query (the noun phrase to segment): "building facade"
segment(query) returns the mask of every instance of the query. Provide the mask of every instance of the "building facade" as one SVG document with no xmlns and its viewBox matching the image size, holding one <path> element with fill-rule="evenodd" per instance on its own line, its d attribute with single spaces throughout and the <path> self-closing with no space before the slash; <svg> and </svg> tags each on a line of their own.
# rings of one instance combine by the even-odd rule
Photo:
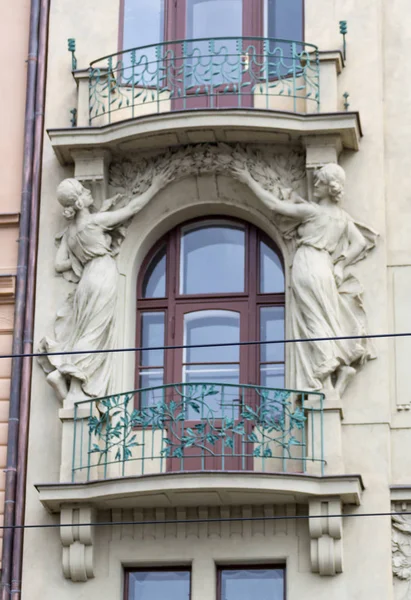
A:
<svg viewBox="0 0 411 600">
<path fill-rule="evenodd" d="M 390 2 L 335 0 L 100 0 L 66 3 L 56 0 L 50 3 L 44 137 L 33 345 L 44 354 L 32 366 L 25 523 L 41 526 L 25 532 L 22 597 L 149 599 L 158 597 L 229 600 L 259 595 L 276 600 L 300 598 L 403 598 L 410 594 L 411 466 L 407 450 L 411 435 L 407 337 L 367 339 L 366 334 L 411 332 L 408 297 L 411 286 L 410 208 L 408 170 L 411 96 L 404 84 L 409 8 L 405 0 Z M 393 511 L 395 516 L 362 516 Z"/>
</svg>

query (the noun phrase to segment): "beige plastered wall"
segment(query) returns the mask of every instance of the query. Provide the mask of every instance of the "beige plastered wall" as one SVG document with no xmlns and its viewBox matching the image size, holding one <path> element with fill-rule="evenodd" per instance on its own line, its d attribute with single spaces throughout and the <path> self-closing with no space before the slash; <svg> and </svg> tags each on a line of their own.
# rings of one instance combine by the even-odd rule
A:
<svg viewBox="0 0 411 600">
<path fill-rule="evenodd" d="M 1 184 L 0 193 L 0 354 L 10 353 L 12 346 L 15 288 L 15 278 L 17 266 L 17 248 L 21 195 L 24 131 L 24 116 L 26 89 L 26 79 L 30 4 L 29 0 L 22 0 L 18 2 L 2 2 L 0 6 L 0 53 L 6 59 L 2 61 L 2 93 L 0 97 L 0 173 Z M 7 359 L 0 359 L 0 524 L 3 524 L 5 473 L 7 445 L 7 427 L 9 408 L 11 361 Z M 0 556 L 1 554 L 2 531 L 0 531 Z"/>
<path fill-rule="evenodd" d="M 409 302 L 411 286 L 411 92 L 403 82 L 408 65 L 410 5 L 405 0 L 306 0 L 306 40 L 327 51 L 341 47 L 337 21 L 347 19 L 349 28 L 347 65 L 339 79 L 339 93 L 349 92 L 350 108 L 359 111 L 364 134 L 359 152 L 343 152 L 339 160 L 348 178 L 343 206 L 353 217 L 380 232 L 378 247 L 354 269 L 364 287 L 364 304 L 372 334 L 411 329 Z M 388 517 L 344 519 L 344 573 L 332 579 L 309 574 L 307 532 L 302 528 L 297 538 L 273 536 L 269 543 L 249 540 L 247 555 L 241 553 L 239 544 L 231 541 L 217 542 L 201 536 L 170 542 L 134 539 L 132 531 L 123 526 L 121 533 L 101 528 L 96 532 L 96 579 L 81 585 L 64 580 L 61 571 L 61 547 L 58 530 L 29 530 L 25 536 L 23 598 L 121 598 L 121 565 L 154 564 L 171 560 L 198 565 L 192 598 L 215 598 L 213 579 L 215 561 L 288 559 L 288 600 L 304 597 L 329 598 L 393 599 L 391 561 L 391 525 Z M 361 507 L 347 512 L 378 512 L 390 510 L 389 484 L 411 482 L 411 419 L 409 410 L 398 410 L 398 405 L 409 402 L 408 361 L 411 349 L 406 342 L 375 340 L 376 360 L 366 365 L 349 387 L 343 399 L 344 412 L 341 430 L 344 472 L 361 474 L 366 486 Z M 123 275 L 119 311 L 124 316 L 119 329 L 120 340 L 132 345 L 132 323 L 135 300 L 131 293 L 137 270 L 146 251 L 167 228 L 195 214 L 214 213 L 217 204 L 222 213 L 247 217 L 271 234 L 256 200 L 228 178 L 191 178 L 170 187 L 159 195 L 134 221 L 118 262 Z M 65 0 L 54 0 L 51 4 L 46 117 L 46 128 L 69 127 L 70 109 L 75 106 L 76 92 L 65 39 L 76 37 L 79 68 L 85 68 L 91 60 L 117 50 L 118 2 L 110 0 L 74 0 L 68 5 Z M 70 289 L 69 284 L 55 276 L 53 262 L 55 254 L 54 235 L 65 225 L 55 198 L 55 188 L 64 177 L 73 175 L 72 167 L 61 167 L 45 135 L 39 253 L 35 331 L 35 343 L 52 329 L 54 313 Z M 49 515 L 40 504 L 33 484 L 59 480 L 61 427 L 57 414 L 59 405 L 37 365 L 33 371 L 26 520 L 30 523 L 58 523 L 58 517 Z M 120 363 L 118 387 L 129 384 L 127 363 Z M 201 185 L 211 200 L 199 203 Z"/>
</svg>

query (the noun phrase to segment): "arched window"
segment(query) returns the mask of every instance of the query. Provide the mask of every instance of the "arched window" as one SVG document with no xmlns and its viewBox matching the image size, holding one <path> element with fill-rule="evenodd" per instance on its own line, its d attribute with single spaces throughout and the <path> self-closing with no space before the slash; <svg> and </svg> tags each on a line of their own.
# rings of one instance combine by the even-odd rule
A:
<svg viewBox="0 0 411 600">
<path fill-rule="evenodd" d="M 151 347 L 278 339 L 284 338 L 284 270 L 278 249 L 262 232 L 250 224 L 225 218 L 209 218 L 182 225 L 167 234 L 149 253 L 141 268 L 138 280 L 137 346 Z M 182 350 L 155 350 L 138 352 L 136 370 L 137 388 L 151 388 L 169 383 L 187 383 L 252 384 L 275 388 L 284 387 L 284 344 L 261 345 L 195 348 Z M 143 406 L 156 400 L 149 392 L 141 395 Z"/>
</svg>

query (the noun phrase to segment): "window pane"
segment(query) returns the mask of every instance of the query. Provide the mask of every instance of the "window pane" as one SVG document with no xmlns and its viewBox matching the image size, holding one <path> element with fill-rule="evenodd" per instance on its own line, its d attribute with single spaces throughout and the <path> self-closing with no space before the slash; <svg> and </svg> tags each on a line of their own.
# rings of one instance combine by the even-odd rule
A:
<svg viewBox="0 0 411 600">
<path fill-rule="evenodd" d="M 202 38 L 229 37 L 234 36 L 239 38 L 242 34 L 242 0 L 187 0 L 187 38 Z"/>
<path fill-rule="evenodd" d="M 203 418 L 212 417 L 217 418 L 223 416 L 234 418 L 238 416 L 240 393 L 238 388 L 234 387 L 223 387 L 216 385 L 215 390 L 215 394 L 205 394 L 204 399 L 199 401 L 200 414 L 189 406 L 187 409 L 187 418 L 193 420 L 198 420 Z M 195 384 L 200 383 L 235 384 L 239 384 L 239 365 L 191 365 L 183 368 L 184 382 Z"/>
<path fill-rule="evenodd" d="M 164 41 L 164 0 L 124 0 L 124 16 L 123 39 L 123 49 L 127 49 L 160 43 Z"/>
<path fill-rule="evenodd" d="M 169 600 L 189 600 L 190 596 L 190 572 L 186 571 L 138 571 L 129 573 L 129 589 L 128 600 L 157 600 L 161 598 Z"/>
<path fill-rule="evenodd" d="M 283 569 L 242 569 L 240 570 L 225 570 L 221 571 L 221 596 L 219 600 L 254 600 L 258 598 L 262 600 L 284 600 L 284 573 Z"/>
<path fill-rule="evenodd" d="M 303 0 L 265 0 L 265 37 L 278 38 L 296 41 L 303 41 Z"/>
<path fill-rule="evenodd" d="M 139 385 L 139 389 L 154 388 L 158 386 L 162 386 L 164 382 L 164 369 L 151 369 L 149 370 L 140 372 Z M 141 392 L 139 400 L 141 409 L 143 408 L 164 400 L 164 388 L 158 389 L 151 389 Z"/>
<path fill-rule="evenodd" d="M 143 285 L 143 298 L 157 298 L 166 296 L 166 248 L 164 247 L 154 256 L 148 267 L 144 276 Z"/>
<path fill-rule="evenodd" d="M 186 230 L 181 239 L 180 293 L 185 294 L 199 294 L 244 292 L 245 246 L 245 233 L 242 228 L 219 225 L 206 225 Z"/>
<path fill-rule="evenodd" d="M 278 388 L 283 389 L 285 384 L 285 377 L 284 364 L 275 364 L 269 365 L 261 365 L 260 370 L 260 385 L 265 387 L 272 388 Z"/>
<path fill-rule="evenodd" d="M 280 340 L 284 339 L 284 307 L 264 307 L 260 309 L 260 341 L 275 340 Z M 261 362 L 284 362 L 284 343 L 277 343 L 275 344 L 262 344 L 260 350 Z"/>
<path fill-rule="evenodd" d="M 141 342 L 143 348 L 164 346 L 164 337 L 165 333 L 164 316 L 164 312 L 146 312 L 141 315 L 141 325 L 142 329 Z M 140 364 L 143 366 L 162 366 L 164 363 L 164 350 L 142 350 L 141 355 Z"/>
<path fill-rule="evenodd" d="M 198 311 L 186 314 L 184 321 L 185 332 L 184 339 L 184 345 L 224 343 L 236 343 L 240 341 L 240 314 L 236 312 L 221 310 L 206 310 L 204 311 Z M 185 351 L 184 363 L 200 363 L 232 362 L 234 363 L 239 361 L 239 346 L 228 346 L 226 347 L 190 348 Z"/>
<path fill-rule="evenodd" d="M 284 273 L 280 258 L 268 245 L 263 242 L 260 242 L 260 293 L 280 293 L 284 292 Z"/>
</svg>

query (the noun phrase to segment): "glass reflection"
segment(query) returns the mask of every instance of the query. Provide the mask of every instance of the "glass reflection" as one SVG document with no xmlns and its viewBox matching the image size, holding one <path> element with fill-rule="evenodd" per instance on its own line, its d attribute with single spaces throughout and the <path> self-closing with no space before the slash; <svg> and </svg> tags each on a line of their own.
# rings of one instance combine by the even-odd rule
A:
<svg viewBox="0 0 411 600">
<path fill-rule="evenodd" d="M 284 600 L 284 569 L 255 569 L 225 570 L 221 571 L 221 595 L 219 600 L 253 600 L 257 598 L 264 600 Z"/>
<path fill-rule="evenodd" d="M 236 312 L 223 310 L 204 310 L 186 314 L 184 328 L 185 337 L 184 345 L 224 343 L 236 343 L 240 341 L 240 314 Z M 229 346 L 225 347 L 186 348 L 184 363 L 199 363 L 232 362 L 234 363 L 239 361 L 239 346 Z"/>
<path fill-rule="evenodd" d="M 138 571 L 129 573 L 129 587 L 128 600 L 153 600 L 163 598 L 169 600 L 189 600 L 190 596 L 190 571 Z"/>
<path fill-rule="evenodd" d="M 284 307 L 264 307 L 260 309 L 260 341 L 279 340 L 284 339 Z M 260 350 L 261 362 L 284 362 L 284 343 L 276 343 L 274 344 L 262 344 Z"/>
<path fill-rule="evenodd" d="M 143 285 L 143 298 L 157 298 L 166 296 L 166 248 L 164 247 L 154 256 L 149 265 L 144 276 Z"/>
<path fill-rule="evenodd" d="M 243 228 L 231 226 L 209 224 L 184 230 L 181 240 L 180 289 L 181 294 L 203 294 L 243 292 L 245 277 L 245 233 Z"/>
<path fill-rule="evenodd" d="M 263 242 L 260 242 L 260 293 L 280 293 L 284 292 L 284 275 L 282 263 L 279 257 L 268 245 Z"/>
<path fill-rule="evenodd" d="M 141 320 L 142 331 L 141 340 L 141 344 L 143 348 L 154 347 L 160 347 L 164 346 L 164 339 L 165 329 L 163 312 L 147 312 L 142 314 Z M 164 350 L 143 350 L 141 353 L 141 357 L 140 362 L 141 366 L 162 366 L 164 359 Z"/>
</svg>

